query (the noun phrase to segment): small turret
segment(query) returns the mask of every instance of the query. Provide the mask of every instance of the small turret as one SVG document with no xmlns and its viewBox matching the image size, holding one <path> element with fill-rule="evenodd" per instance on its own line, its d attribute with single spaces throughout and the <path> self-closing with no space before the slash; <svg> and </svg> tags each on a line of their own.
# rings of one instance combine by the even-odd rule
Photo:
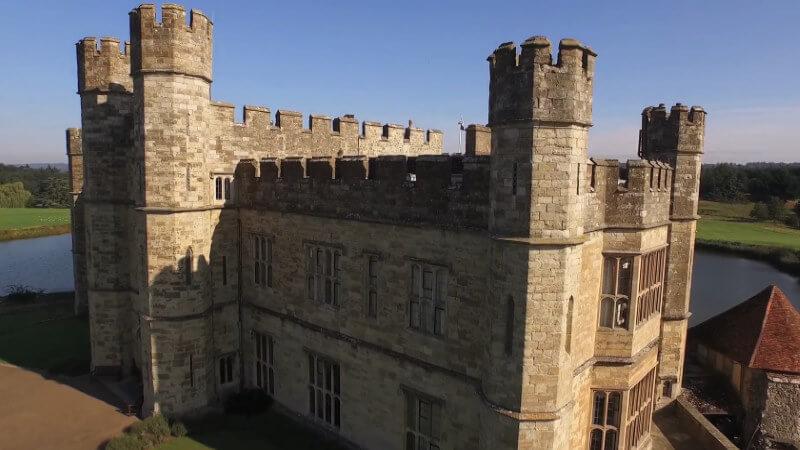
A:
<svg viewBox="0 0 800 450">
<path fill-rule="evenodd" d="M 530 120 L 590 124 L 592 109 L 592 90 L 596 53 L 576 40 L 569 38 L 560 40 L 556 65 L 552 63 L 551 44 L 547 37 L 533 36 L 521 44 L 521 53 L 517 55 L 517 46 L 512 42 L 503 43 L 489 56 L 490 74 L 489 126 L 502 123 Z"/>
<path fill-rule="evenodd" d="M 152 72 L 176 73 L 200 77 L 210 82 L 212 74 L 212 22 L 199 10 L 190 10 L 190 22 L 187 27 L 186 12 L 182 6 L 165 3 L 162 7 L 162 20 L 160 24 L 156 20 L 155 6 L 151 4 L 144 4 L 129 12 L 132 47 L 132 60 L 131 73 L 134 77 L 142 73 Z"/>
<path fill-rule="evenodd" d="M 100 38 L 100 49 L 97 48 L 97 40 L 93 37 L 88 37 L 79 41 L 76 45 L 78 72 L 78 94 L 90 92 L 132 92 L 132 82 L 130 76 L 130 44 L 125 42 L 121 53 L 120 42 L 117 38 L 106 37 Z"/>
</svg>

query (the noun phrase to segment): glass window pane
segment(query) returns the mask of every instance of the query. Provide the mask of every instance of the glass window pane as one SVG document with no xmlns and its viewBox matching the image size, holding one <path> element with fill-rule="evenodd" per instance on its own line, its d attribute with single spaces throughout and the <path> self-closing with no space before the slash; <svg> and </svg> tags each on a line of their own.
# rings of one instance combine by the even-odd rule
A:
<svg viewBox="0 0 800 450">
<path fill-rule="evenodd" d="M 615 294 L 614 290 L 614 286 L 616 263 L 616 259 L 608 257 L 604 259 L 603 278 L 603 285 L 602 294 Z"/>
<path fill-rule="evenodd" d="M 590 446 L 590 450 L 602 450 L 602 441 L 603 439 L 602 432 L 596 429 L 591 431 Z"/>
<path fill-rule="evenodd" d="M 617 392 L 609 394 L 607 420 L 607 425 L 619 427 L 620 416 L 621 402 L 621 394 Z"/>
<path fill-rule="evenodd" d="M 406 410 L 407 414 L 406 421 L 406 427 L 410 429 L 417 430 L 416 421 L 417 416 L 416 399 L 410 393 L 406 393 L 406 404 L 407 408 Z"/>
<path fill-rule="evenodd" d="M 421 267 L 415 264 L 412 268 L 412 289 L 413 295 L 417 296 L 421 295 Z"/>
<path fill-rule="evenodd" d="M 605 392 L 595 392 L 594 396 L 593 407 L 593 416 L 592 423 L 596 425 L 605 425 Z"/>
<path fill-rule="evenodd" d="M 309 363 L 309 383 L 314 384 L 315 380 L 315 371 L 314 356 L 311 354 L 308 355 Z"/>
<path fill-rule="evenodd" d="M 436 291 L 436 302 L 442 303 L 446 300 L 447 284 L 447 271 L 441 270 L 436 273 L 437 290 Z"/>
<path fill-rule="evenodd" d="M 333 385 L 333 389 L 334 393 L 338 395 L 340 392 L 340 369 L 338 365 L 334 365 L 333 368 L 333 378 L 334 376 Z"/>
<path fill-rule="evenodd" d="M 337 427 L 341 426 L 340 425 L 340 415 L 341 409 L 340 400 L 337 398 L 335 398 L 334 403 L 334 425 Z"/>
<path fill-rule="evenodd" d="M 610 328 L 613 326 L 614 316 L 614 301 L 609 298 L 603 298 L 601 301 L 600 326 Z"/>
<path fill-rule="evenodd" d="M 416 441 L 414 434 L 411 432 L 407 432 L 406 435 L 406 445 L 405 450 L 417 450 L 415 445 Z"/>
<path fill-rule="evenodd" d="M 419 400 L 419 432 L 427 436 L 431 435 L 431 406 L 430 402 L 423 400 Z"/>
<path fill-rule="evenodd" d="M 329 423 L 332 423 L 332 399 L 330 394 L 326 394 L 325 397 L 325 421 Z"/>
<path fill-rule="evenodd" d="M 315 403 L 315 391 L 313 387 L 311 386 L 310 385 L 308 389 L 309 393 L 309 413 L 313 415 L 313 413 L 314 415 L 316 410 Z"/>
<path fill-rule="evenodd" d="M 419 302 L 412 301 L 410 305 L 410 326 L 413 328 L 420 328 L 420 313 Z"/>
<path fill-rule="evenodd" d="M 617 450 L 617 432 L 614 430 L 606 430 L 605 437 L 605 443 L 604 450 Z"/>
<path fill-rule="evenodd" d="M 631 257 L 625 257 L 620 260 L 619 271 L 619 277 L 618 294 L 621 295 L 630 296 L 631 291 L 632 277 L 632 266 L 633 266 Z"/>
</svg>

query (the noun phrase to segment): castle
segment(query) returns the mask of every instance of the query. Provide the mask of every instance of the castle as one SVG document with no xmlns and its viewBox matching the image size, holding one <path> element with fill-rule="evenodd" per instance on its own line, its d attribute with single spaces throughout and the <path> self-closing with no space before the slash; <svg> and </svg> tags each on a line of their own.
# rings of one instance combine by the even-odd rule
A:
<svg viewBox="0 0 800 450">
<path fill-rule="evenodd" d="M 159 21 L 154 5 L 142 5 L 130 12 L 130 45 L 111 38 L 85 38 L 76 44 L 82 128 L 66 130 L 74 199 L 73 224 L 77 308 L 89 308 L 93 373 L 141 377 L 144 412 L 182 416 L 219 403 L 228 394 L 244 388 L 263 388 L 283 407 L 360 447 L 375 449 L 620 449 L 648 447 L 652 413 L 658 401 L 678 395 L 681 383 L 705 116 L 701 107 L 648 107 L 643 112 L 638 159 L 621 163 L 587 156 L 596 54 L 577 40 L 563 39 L 554 58 L 549 39 L 534 36 L 518 46 L 505 42 L 489 56 L 489 124 L 468 126 L 464 155 L 442 155 L 442 132 L 312 114 L 305 129 L 301 113 L 257 107 L 244 107 L 243 123 L 234 122 L 234 106 L 210 100 L 213 25 L 203 13 L 172 5 L 163 5 Z"/>
</svg>

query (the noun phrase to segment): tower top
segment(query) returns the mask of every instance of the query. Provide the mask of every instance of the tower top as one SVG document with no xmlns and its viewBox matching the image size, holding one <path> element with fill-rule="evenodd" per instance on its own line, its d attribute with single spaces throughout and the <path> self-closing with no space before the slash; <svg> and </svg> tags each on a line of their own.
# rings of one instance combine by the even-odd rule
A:
<svg viewBox="0 0 800 450">
<path fill-rule="evenodd" d="M 171 4 L 164 4 L 161 9 L 162 13 L 161 23 L 156 20 L 156 7 L 152 4 L 143 4 L 129 12 L 132 47 L 131 73 L 134 77 L 144 73 L 175 73 L 202 78 L 210 82 L 212 74 L 212 23 L 205 14 L 198 10 L 190 10 L 190 23 L 186 23 L 186 11 L 182 6 Z"/>
<path fill-rule="evenodd" d="M 547 122 L 572 123 L 587 126 L 591 125 L 592 93 L 596 53 L 576 39 L 568 38 L 560 40 L 557 59 L 554 65 L 550 40 L 542 36 L 533 36 L 524 41 L 519 52 L 513 42 L 502 43 L 488 58 L 490 69 L 490 104 L 489 125 L 493 125 L 532 121 Z"/>
</svg>

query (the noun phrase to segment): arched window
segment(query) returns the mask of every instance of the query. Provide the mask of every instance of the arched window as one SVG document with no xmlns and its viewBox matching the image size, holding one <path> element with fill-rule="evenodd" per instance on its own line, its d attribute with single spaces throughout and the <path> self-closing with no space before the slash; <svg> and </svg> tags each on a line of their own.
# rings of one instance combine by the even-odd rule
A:
<svg viewBox="0 0 800 450">
<path fill-rule="evenodd" d="M 190 285 L 192 282 L 193 258 L 193 251 L 190 246 L 187 250 L 186 255 L 184 259 L 184 266 L 185 284 Z"/>
<path fill-rule="evenodd" d="M 231 193 L 231 182 L 230 178 L 225 178 L 224 183 L 224 196 L 225 200 L 230 200 L 232 196 Z"/>
<path fill-rule="evenodd" d="M 622 394 L 618 391 L 593 391 L 592 416 L 589 447 L 590 450 L 617 450 L 619 446 L 619 435 L 622 401 Z"/>
<path fill-rule="evenodd" d="M 604 260 L 599 325 L 606 328 L 617 328 L 628 329 L 629 304 L 632 284 L 633 258 L 629 256 L 606 256 Z"/>
<path fill-rule="evenodd" d="M 515 307 L 513 297 L 509 295 L 507 299 L 506 308 L 506 318 L 505 341 L 504 349 L 506 355 L 511 356 L 513 349 L 513 340 Z"/>
<path fill-rule="evenodd" d="M 223 198 L 223 189 L 222 178 L 220 177 L 216 177 L 215 180 L 215 199 L 218 200 L 222 200 Z"/>
</svg>

